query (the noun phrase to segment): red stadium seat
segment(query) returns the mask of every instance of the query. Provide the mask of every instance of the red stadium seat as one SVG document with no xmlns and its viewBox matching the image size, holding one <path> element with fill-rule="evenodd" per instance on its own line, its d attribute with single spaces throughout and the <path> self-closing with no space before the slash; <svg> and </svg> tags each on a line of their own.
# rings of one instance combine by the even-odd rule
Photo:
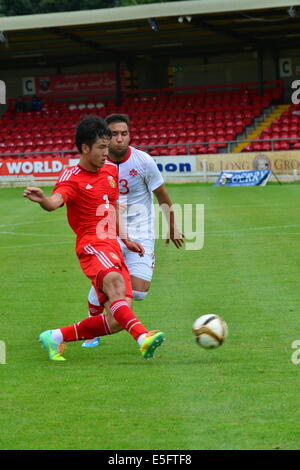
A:
<svg viewBox="0 0 300 470">
<path fill-rule="evenodd" d="M 149 149 L 149 152 L 151 156 L 159 156 L 160 154 L 158 150 L 158 148 L 152 148 L 154 149 Z"/>
<path fill-rule="evenodd" d="M 212 154 L 216 154 L 217 152 L 217 146 L 213 145 L 209 145 L 207 149 L 207 153 Z"/>
<path fill-rule="evenodd" d="M 266 151 L 271 151 L 271 142 L 262 142 L 261 146 L 261 150 Z"/>
<path fill-rule="evenodd" d="M 280 150 L 288 150 L 290 149 L 290 145 L 289 141 L 281 141 L 279 147 Z"/>
<path fill-rule="evenodd" d="M 180 155 L 187 155 L 188 153 L 188 151 L 187 146 L 179 146 L 177 149 L 177 154 Z"/>
<path fill-rule="evenodd" d="M 105 115 L 117 112 L 129 114 L 131 118 L 131 144 L 135 146 L 143 145 L 162 145 L 158 149 L 162 154 L 166 149 L 163 145 L 181 144 L 176 150 L 176 154 L 188 153 L 185 143 L 191 143 L 190 153 L 212 153 L 227 146 L 226 141 L 235 140 L 237 134 L 244 132 L 245 126 L 252 123 L 254 116 L 262 113 L 264 107 L 268 106 L 273 98 L 280 95 L 281 91 L 270 87 L 266 89 L 263 97 L 258 97 L 258 89 L 245 87 L 231 90 L 213 89 L 192 93 L 182 92 L 173 94 L 169 96 L 163 94 L 159 96 L 135 97 L 126 96 L 122 106 L 116 107 L 113 99 L 109 99 L 101 103 L 101 112 Z M 46 101 L 42 112 L 36 113 L 20 113 L 15 117 L 13 111 L 5 112 L 0 122 L 0 134 L 9 148 L 18 147 L 29 152 L 34 148 L 42 151 L 50 145 L 58 152 L 62 149 L 69 151 L 76 148 L 74 141 L 75 128 L 79 119 L 90 112 L 89 107 L 93 111 L 97 101 L 87 97 L 85 102 L 80 101 L 82 110 L 78 109 L 78 100 L 56 103 Z M 261 134 L 261 139 L 268 136 L 292 138 L 284 141 L 283 148 L 294 146 L 299 141 L 300 129 L 300 117 L 291 114 L 300 107 L 291 106 L 283 115 Z M 261 143 L 263 149 L 268 149 L 271 143 Z M 200 145 L 207 140 L 210 146 Z M 70 105 L 74 104 L 74 112 L 69 109 Z M 169 147 L 168 152 L 175 152 L 174 148 Z M 150 149 L 156 155 L 157 148 Z M 224 144 L 213 144 L 217 141 Z M 20 143 L 17 147 L 17 139 Z M 256 141 L 256 147 L 260 145 Z"/>
</svg>

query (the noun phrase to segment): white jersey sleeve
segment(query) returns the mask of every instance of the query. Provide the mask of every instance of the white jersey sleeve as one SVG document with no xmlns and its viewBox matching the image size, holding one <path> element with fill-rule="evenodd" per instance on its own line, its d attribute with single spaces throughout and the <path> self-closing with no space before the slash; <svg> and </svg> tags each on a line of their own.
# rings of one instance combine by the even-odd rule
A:
<svg viewBox="0 0 300 470">
<path fill-rule="evenodd" d="M 154 191 L 160 186 L 165 183 L 162 176 L 155 161 L 154 161 L 151 156 L 147 161 L 145 176 L 145 181 L 150 191 Z"/>
</svg>

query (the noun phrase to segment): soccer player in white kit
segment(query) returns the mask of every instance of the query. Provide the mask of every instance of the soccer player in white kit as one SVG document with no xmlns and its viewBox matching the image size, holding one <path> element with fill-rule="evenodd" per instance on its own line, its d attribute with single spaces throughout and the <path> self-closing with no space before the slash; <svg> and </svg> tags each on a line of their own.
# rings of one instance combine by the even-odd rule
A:
<svg viewBox="0 0 300 470">
<path fill-rule="evenodd" d="M 153 201 L 153 192 L 166 216 L 169 226 L 169 232 L 166 238 L 166 245 L 171 240 L 178 249 L 183 245 L 184 236 L 177 228 L 170 198 L 160 172 L 153 158 L 148 154 L 129 145 L 130 140 L 129 125 L 129 116 L 121 114 L 112 114 L 105 119 L 112 134 L 109 150 L 109 158 L 118 165 L 119 173 L 119 203 L 124 209 L 124 225 L 127 229 L 128 235 L 132 240 L 137 241 L 144 247 L 145 253 L 143 257 L 128 250 L 124 244 L 120 241 L 125 262 L 130 273 L 134 300 L 142 300 L 146 297 L 150 287 L 155 263 L 154 247 L 155 243 Z M 91 287 L 88 297 L 89 314 L 93 316 L 102 313 L 104 307 L 99 304 L 98 297 L 94 287 Z M 100 338 L 83 342 L 83 347 L 96 347 L 100 342 Z"/>
</svg>

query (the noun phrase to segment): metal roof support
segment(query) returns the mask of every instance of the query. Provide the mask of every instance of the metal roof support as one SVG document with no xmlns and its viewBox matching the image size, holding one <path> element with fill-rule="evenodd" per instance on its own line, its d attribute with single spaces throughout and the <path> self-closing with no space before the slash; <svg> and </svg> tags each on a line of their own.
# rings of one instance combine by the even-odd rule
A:
<svg viewBox="0 0 300 470">
<path fill-rule="evenodd" d="M 264 54 L 264 50 L 263 46 L 259 46 L 257 49 L 257 66 L 258 86 L 258 92 L 259 96 L 263 96 L 264 92 L 264 75 L 263 64 Z"/>
<path fill-rule="evenodd" d="M 123 101 L 122 81 L 121 74 L 121 60 L 120 56 L 118 56 L 116 57 L 115 68 L 116 84 L 115 95 L 115 100 L 116 106 L 121 106 Z"/>
</svg>

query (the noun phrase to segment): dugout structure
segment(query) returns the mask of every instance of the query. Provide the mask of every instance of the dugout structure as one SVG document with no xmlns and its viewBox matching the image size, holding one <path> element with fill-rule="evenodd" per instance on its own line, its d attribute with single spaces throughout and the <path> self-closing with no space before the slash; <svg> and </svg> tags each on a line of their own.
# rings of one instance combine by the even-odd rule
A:
<svg viewBox="0 0 300 470">
<path fill-rule="evenodd" d="M 7 88 L 7 98 L 23 95 L 21 78 L 28 76 L 85 72 L 104 70 L 114 71 L 119 78 L 121 70 L 126 70 L 127 89 L 140 89 L 188 86 L 258 81 L 262 89 L 264 80 L 284 80 L 286 101 L 290 95 L 291 84 L 299 72 L 300 60 L 298 52 L 300 44 L 300 7 L 283 0 L 253 0 L 249 2 L 239 2 L 227 0 L 193 0 L 85 11 L 19 16 L 0 19 L 0 31 L 4 32 L 6 40 L 0 44 L 1 75 L 0 79 L 5 81 Z M 116 87 L 116 99 L 121 100 L 120 87 Z"/>
</svg>

